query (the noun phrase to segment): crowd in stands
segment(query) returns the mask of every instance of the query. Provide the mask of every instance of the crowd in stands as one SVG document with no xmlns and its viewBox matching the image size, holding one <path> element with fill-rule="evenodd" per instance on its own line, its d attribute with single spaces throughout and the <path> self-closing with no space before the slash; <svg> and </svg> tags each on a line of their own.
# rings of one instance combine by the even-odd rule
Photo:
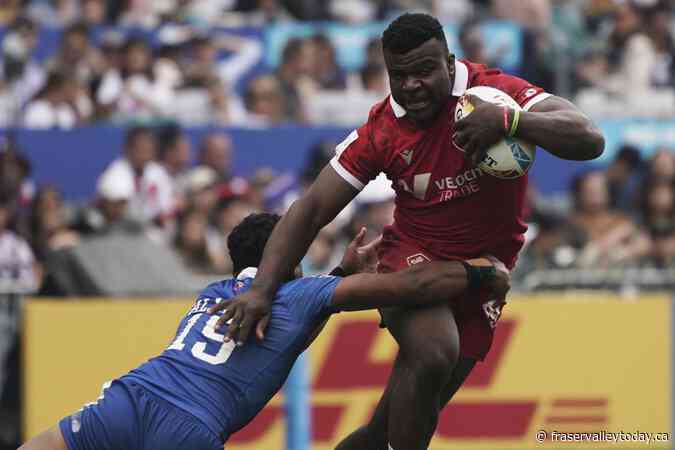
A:
<svg viewBox="0 0 675 450">
<path fill-rule="evenodd" d="M 482 26 L 487 20 L 502 19 L 516 24 L 522 29 L 521 62 L 513 71 L 552 92 L 577 97 L 583 108 L 595 115 L 669 116 L 675 111 L 675 53 L 673 0 L 326 0 L 322 1 L 270 0 L 109 1 L 103 0 L 6 0 L 0 13 L 0 127 L 69 128 L 101 121 L 176 120 L 185 125 L 204 124 L 262 127 L 282 123 L 356 123 L 362 121 L 371 104 L 387 95 L 388 87 L 377 39 L 364 46 L 361 68 L 343 68 L 336 55 L 340 42 L 320 30 L 310 36 L 292 37 L 284 42 L 278 65 L 268 64 L 269 42 L 236 32 L 244 27 L 264 27 L 308 21 L 332 21 L 357 27 L 376 21 L 384 21 L 403 10 L 429 11 L 458 31 L 457 50 L 474 61 L 498 66 L 506 48 L 486 44 Z M 52 53 L 38 60 L 35 55 L 44 29 L 62 31 L 48 36 L 59 40 Z"/>
<path fill-rule="evenodd" d="M 166 125 L 158 128 L 141 126 L 129 128 L 118 157 L 99 175 L 93 197 L 84 204 L 65 203 L 57 186 L 34 186 L 30 177 L 30 163 L 14 148 L 0 152 L 0 259 L 1 277 L 48 295 L 77 295 L 79 291 L 60 286 L 54 271 L 63 269 L 63 259 L 53 257 L 87 243 L 115 235 L 141 236 L 156 245 L 171 249 L 188 272 L 216 277 L 230 273 L 231 266 L 226 249 L 226 240 L 230 230 L 248 213 L 265 210 L 283 213 L 290 204 L 311 182 L 334 153 L 335 142 L 318 142 L 312 151 L 303 171 L 295 178 L 261 166 L 249 179 L 232 175 L 233 142 L 223 131 L 207 132 L 193 151 L 191 142 L 179 126 Z M 530 228 L 515 276 L 515 287 L 521 290 L 546 286 L 528 286 L 524 279 L 540 270 L 611 270 L 633 268 L 672 270 L 675 266 L 675 152 L 662 148 L 646 159 L 638 148 L 624 145 L 609 166 L 579 173 L 571 183 L 568 202 L 553 202 L 537 194 L 536 185 L 531 182 L 527 218 Z M 393 218 L 393 194 L 385 179 L 383 184 L 361 194 L 356 202 L 323 231 L 310 250 L 305 262 L 307 272 L 329 271 L 338 259 L 347 241 L 364 225 L 374 238 Z"/>
</svg>

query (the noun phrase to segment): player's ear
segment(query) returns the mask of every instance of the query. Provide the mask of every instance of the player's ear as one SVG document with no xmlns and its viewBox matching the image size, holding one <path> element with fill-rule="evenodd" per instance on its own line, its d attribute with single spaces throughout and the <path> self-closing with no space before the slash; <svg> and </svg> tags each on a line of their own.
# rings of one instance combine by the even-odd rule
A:
<svg viewBox="0 0 675 450">
<path fill-rule="evenodd" d="M 451 77 L 454 76 L 455 66 L 455 56 L 454 54 L 449 52 L 448 55 L 446 64 L 447 64 L 448 69 L 448 73 L 449 73 Z"/>
</svg>

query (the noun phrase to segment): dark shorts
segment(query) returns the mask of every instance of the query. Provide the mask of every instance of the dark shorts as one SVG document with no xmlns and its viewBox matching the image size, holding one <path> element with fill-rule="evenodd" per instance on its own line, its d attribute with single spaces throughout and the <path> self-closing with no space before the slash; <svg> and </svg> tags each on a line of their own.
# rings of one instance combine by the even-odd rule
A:
<svg viewBox="0 0 675 450">
<path fill-rule="evenodd" d="M 451 305 L 458 328 L 460 340 L 460 356 L 478 360 L 483 360 L 488 353 L 492 343 L 495 329 L 504 304 L 504 299 L 493 298 L 488 290 L 482 290 L 477 293 L 467 293 L 463 297 L 451 300 Z M 378 272 L 384 273 L 400 271 L 412 265 L 429 262 L 440 259 L 427 250 L 420 247 L 416 242 L 397 233 L 392 228 L 386 228 L 383 234 L 383 238 L 378 249 L 378 255 L 379 261 Z M 443 258 L 443 260 L 459 260 L 463 258 Z M 380 325 L 386 326 L 386 322 Z"/>
<path fill-rule="evenodd" d="M 223 442 L 203 424 L 192 416 L 150 393 L 134 382 L 115 380 L 109 387 L 105 386 L 101 396 L 97 402 L 86 406 L 81 410 L 61 420 L 59 426 L 69 450 L 222 450 Z"/>
</svg>

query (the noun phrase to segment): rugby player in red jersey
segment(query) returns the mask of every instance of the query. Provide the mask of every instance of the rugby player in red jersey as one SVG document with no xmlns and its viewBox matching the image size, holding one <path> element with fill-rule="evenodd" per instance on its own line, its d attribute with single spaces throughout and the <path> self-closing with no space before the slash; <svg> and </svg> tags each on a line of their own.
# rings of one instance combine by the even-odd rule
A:
<svg viewBox="0 0 675 450">
<path fill-rule="evenodd" d="M 440 22 L 426 14 L 404 14 L 393 21 L 383 33 L 382 44 L 392 95 L 372 108 L 367 123 L 353 132 L 336 148 L 336 155 L 301 199 L 294 203 L 273 232 L 251 289 L 220 308 L 228 308 L 221 322 L 234 318 L 229 334 L 241 344 L 255 325 L 258 338 L 263 337 L 271 302 L 278 287 L 303 257 L 315 236 L 371 180 L 384 171 L 396 192 L 395 222 L 385 230 L 378 254 L 380 272 L 397 271 L 414 264 L 437 260 L 466 259 L 487 254 L 494 255 L 510 268 L 514 267 L 526 227 L 522 216 L 528 176 L 507 180 L 495 178 L 479 170 L 475 164 L 489 147 L 505 137 L 515 122 L 515 112 L 492 104 L 471 97 L 475 110 L 467 117 L 455 123 L 454 110 L 458 100 L 471 86 L 491 86 L 510 94 L 523 108 L 514 135 L 566 160 L 589 160 L 601 155 L 605 142 L 599 130 L 571 102 L 549 94 L 526 81 L 469 61 L 457 60 L 448 48 Z M 426 448 L 435 429 L 439 411 L 459 388 L 474 366 L 488 353 L 504 301 L 475 292 L 470 299 L 423 309 L 393 308 L 381 311 L 385 324 L 400 347 L 386 390 L 370 423 L 348 436 L 337 449 L 370 449 L 417 450 Z"/>
</svg>

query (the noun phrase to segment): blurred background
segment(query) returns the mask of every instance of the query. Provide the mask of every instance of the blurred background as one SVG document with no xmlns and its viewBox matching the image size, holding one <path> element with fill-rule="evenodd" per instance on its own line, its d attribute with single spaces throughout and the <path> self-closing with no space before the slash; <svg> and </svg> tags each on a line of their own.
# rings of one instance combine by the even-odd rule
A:
<svg viewBox="0 0 675 450">
<path fill-rule="evenodd" d="M 378 36 L 393 17 L 406 10 L 431 12 L 443 23 L 451 50 L 460 57 L 497 67 L 574 101 L 601 126 L 608 145 L 600 160 L 581 163 L 558 161 L 541 150 L 530 174 L 527 241 L 514 274 L 514 293 L 489 361 L 473 375 L 454 408 L 443 416 L 435 449 L 480 446 L 525 448 L 538 428 L 597 429 L 654 432 L 672 431 L 671 297 L 675 281 L 675 0 L 0 0 L 0 448 L 9 448 L 99 395 L 93 387 L 159 352 L 169 339 L 186 303 L 206 282 L 226 277 L 232 270 L 225 244 L 229 231 L 247 214 L 257 211 L 284 212 L 332 157 L 336 143 L 366 120 L 369 108 L 389 93 Z M 281 397 L 233 443 L 232 448 L 308 448 L 332 448 L 341 437 L 366 420 L 384 384 L 396 348 L 389 337 L 377 329 L 377 315 L 359 314 L 334 321 L 317 343 L 311 363 L 301 363 L 287 411 Z M 346 244 L 363 225 L 373 238 L 393 219 L 393 194 L 386 179 L 377 179 L 319 236 L 302 262 L 306 273 L 329 272 L 339 261 Z M 99 349 L 96 355 L 72 356 L 70 338 Z M 300 416 L 299 430 L 284 438 L 283 423 Z M 478 417 L 494 417 L 497 427 L 478 426 Z M 81 366 L 101 368 L 87 379 Z M 92 342 L 84 330 L 91 327 L 98 337 Z M 363 363 L 347 375 L 344 365 Z M 122 333 L 129 343 L 117 346 Z"/>
</svg>

